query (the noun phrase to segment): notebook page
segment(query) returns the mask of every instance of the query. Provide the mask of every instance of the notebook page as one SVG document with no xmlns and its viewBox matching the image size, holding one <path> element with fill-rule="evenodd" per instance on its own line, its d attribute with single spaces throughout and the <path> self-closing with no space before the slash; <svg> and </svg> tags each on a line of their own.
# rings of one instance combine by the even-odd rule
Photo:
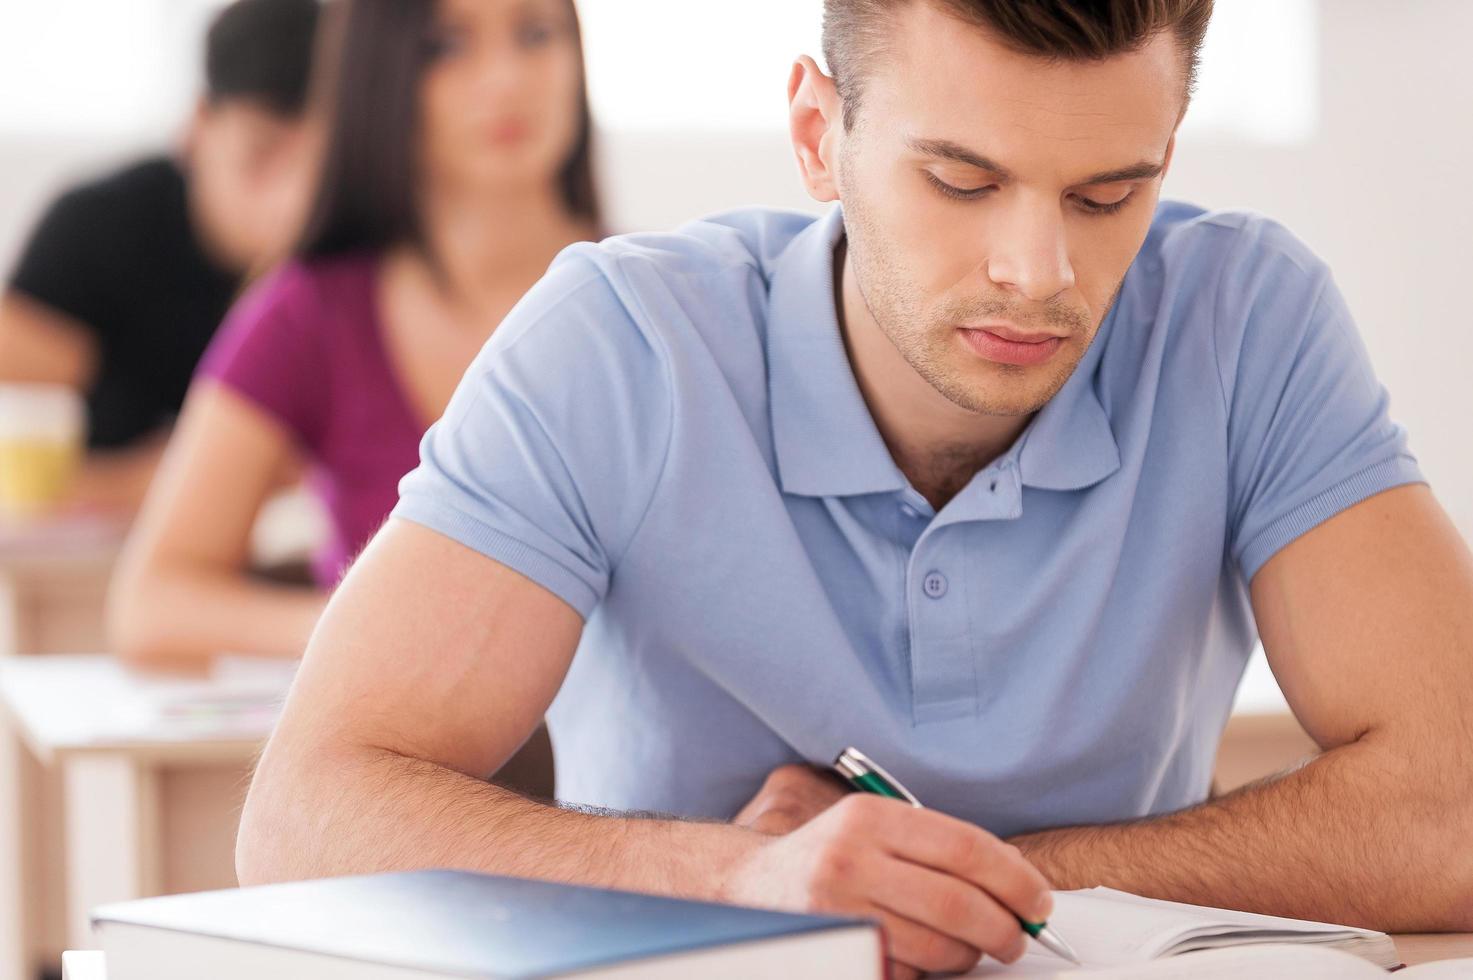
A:
<svg viewBox="0 0 1473 980">
<path fill-rule="evenodd" d="M 1400 980 L 1455 980 L 1459 978 L 1463 980 L 1473 976 L 1473 958 L 1461 958 L 1453 960 L 1444 960 L 1419 964 L 1397 973 Z"/>
<path fill-rule="evenodd" d="M 1142 963 L 1154 959 L 1186 935 L 1196 931 L 1215 931 L 1217 924 L 1210 911 L 1168 903 L 1155 903 L 1110 889 L 1095 889 L 1054 892 L 1054 911 L 1049 918 L 1049 925 L 1074 948 L 1085 966 L 1101 967 Z M 1041 949 L 1040 955 L 1052 956 Z"/>
<path fill-rule="evenodd" d="M 1154 951 L 1174 943 L 1182 931 L 1183 916 L 1168 910 L 1144 908 L 1093 894 L 1095 890 L 1054 893 L 1054 910 L 1049 919 L 1050 926 L 1063 936 L 1080 956 L 1084 967 L 1099 968 L 1145 963 L 1154 958 Z M 969 976 L 1064 977 L 1078 968 L 1035 943 L 1030 943 L 1027 954 L 1011 966 L 986 958 Z"/>
<path fill-rule="evenodd" d="M 1093 899 L 1176 917 L 1178 922 L 1174 938 L 1155 949 L 1148 958 L 1155 958 L 1181 951 L 1250 942 L 1347 942 L 1358 940 L 1373 948 L 1391 945 L 1384 932 L 1335 924 L 1239 911 L 1197 906 L 1142 897 L 1109 888 L 1097 888 L 1068 894 L 1086 895 Z"/>
<path fill-rule="evenodd" d="M 1173 957 L 1149 963 L 1098 969 L 1060 969 L 1056 958 L 1051 966 L 1031 954 L 1010 967 L 999 963 L 984 964 L 965 976 L 998 978 L 1016 976 L 1035 978 L 1052 977 L 1056 980 L 1239 980 L 1250 977 L 1256 980 L 1376 980 L 1386 976 L 1385 972 L 1349 954 L 1333 950 L 1285 944 L 1228 948 Z M 1427 980 L 1443 980 L 1442 976 L 1433 973 Z M 1407 980 L 1421 980 L 1415 973 Z M 1447 972 L 1446 977 L 1462 975 Z"/>
<path fill-rule="evenodd" d="M 1149 899 L 1105 887 L 1084 890 L 1055 892 L 1050 926 L 1069 942 L 1087 967 L 1109 967 L 1144 963 L 1169 954 L 1184 943 L 1202 948 L 1243 942 L 1310 941 L 1315 943 L 1359 937 L 1387 942 L 1383 933 L 1334 925 Z M 1045 950 L 1033 945 L 1021 964 L 1036 972 L 1027 975 L 1045 976 L 1069 965 Z"/>
</svg>

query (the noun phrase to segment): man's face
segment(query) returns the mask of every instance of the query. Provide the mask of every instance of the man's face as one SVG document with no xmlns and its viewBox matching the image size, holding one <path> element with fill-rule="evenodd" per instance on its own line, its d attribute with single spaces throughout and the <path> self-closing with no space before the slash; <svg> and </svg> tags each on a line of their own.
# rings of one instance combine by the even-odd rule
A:
<svg viewBox="0 0 1473 980">
<path fill-rule="evenodd" d="M 312 190 L 315 160 L 306 119 L 285 118 L 248 99 L 238 98 L 200 107 L 192 123 L 188 143 L 191 215 L 207 249 L 221 265 L 242 272 L 269 263 L 287 253 L 299 233 Z"/>
<path fill-rule="evenodd" d="M 838 139 L 837 192 L 844 206 L 849 258 L 857 283 L 875 323 L 915 371 L 949 401 L 972 412 L 1017 417 L 1037 411 L 1064 385 L 1095 336 L 1149 228 L 1185 96 L 1183 56 L 1173 37 L 1162 34 L 1138 51 L 1096 63 L 1050 62 L 1010 51 L 983 32 L 922 2 L 899 10 L 886 54 L 869 66 L 856 125 Z"/>
</svg>

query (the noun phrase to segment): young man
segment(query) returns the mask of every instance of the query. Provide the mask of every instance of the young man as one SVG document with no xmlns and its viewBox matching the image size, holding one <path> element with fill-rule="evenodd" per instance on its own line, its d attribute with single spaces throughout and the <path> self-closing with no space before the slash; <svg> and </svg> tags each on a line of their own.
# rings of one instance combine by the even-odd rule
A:
<svg viewBox="0 0 1473 980">
<path fill-rule="evenodd" d="M 247 274 L 284 251 L 296 230 L 312 174 L 304 145 L 302 117 L 318 10 L 317 0 L 238 0 L 219 14 L 208 32 L 205 62 L 206 90 L 187 128 L 181 158 L 152 158 L 66 193 L 51 206 L 34 231 L 0 300 L 0 381 L 44 382 L 72 386 L 87 397 L 90 454 L 74 502 L 130 511 L 140 500 L 199 358 Z"/>
<path fill-rule="evenodd" d="M 755 210 L 567 252 L 498 331 L 423 447 L 423 465 L 402 484 L 400 509 L 350 573 L 322 619 L 246 805 L 237 859 L 244 882 L 435 864 L 879 918 L 906 969 L 965 969 L 982 951 L 1009 961 L 1024 949 L 1014 912 L 1046 917 L 1047 889 L 1105 884 L 1170 899 L 1410 930 L 1471 928 L 1473 773 L 1464 761 L 1473 711 L 1473 562 L 1410 458 L 1327 268 L 1282 228 L 1260 217 L 1157 203 L 1211 4 L 1205 0 L 1102 4 L 1062 0 L 827 0 L 828 75 L 803 57 L 790 78 L 792 145 L 809 192 L 838 206 L 820 219 Z M 1326 751 L 1299 769 L 1209 802 L 1212 757 L 1257 628 L 1294 711 Z M 553 808 L 484 783 L 550 706 L 561 799 L 606 812 Z M 929 807 L 837 793 L 812 770 L 852 743 L 882 762 Z"/>
</svg>

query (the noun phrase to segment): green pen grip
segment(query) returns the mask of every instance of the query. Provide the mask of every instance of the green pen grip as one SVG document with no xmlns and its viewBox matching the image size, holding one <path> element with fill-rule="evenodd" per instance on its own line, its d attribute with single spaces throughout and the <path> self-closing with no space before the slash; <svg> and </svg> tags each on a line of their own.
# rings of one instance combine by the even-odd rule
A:
<svg viewBox="0 0 1473 980">
<path fill-rule="evenodd" d="M 905 799 L 903 795 L 876 773 L 866 773 L 865 774 L 851 777 L 851 781 L 862 790 L 873 794 L 901 800 Z"/>
</svg>

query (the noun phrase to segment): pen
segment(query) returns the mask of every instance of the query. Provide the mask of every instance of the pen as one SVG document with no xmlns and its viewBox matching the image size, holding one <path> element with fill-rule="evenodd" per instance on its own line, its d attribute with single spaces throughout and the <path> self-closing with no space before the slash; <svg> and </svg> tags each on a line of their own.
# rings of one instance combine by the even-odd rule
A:
<svg viewBox="0 0 1473 980">
<path fill-rule="evenodd" d="M 861 791 L 902 800 L 917 808 L 923 805 L 900 782 L 854 747 L 847 747 L 835 760 L 834 767 L 852 786 Z M 1044 922 L 1032 923 L 1014 913 L 1022 929 L 1046 948 L 1058 955 L 1077 964 L 1081 962 L 1070 946 Z"/>
</svg>

